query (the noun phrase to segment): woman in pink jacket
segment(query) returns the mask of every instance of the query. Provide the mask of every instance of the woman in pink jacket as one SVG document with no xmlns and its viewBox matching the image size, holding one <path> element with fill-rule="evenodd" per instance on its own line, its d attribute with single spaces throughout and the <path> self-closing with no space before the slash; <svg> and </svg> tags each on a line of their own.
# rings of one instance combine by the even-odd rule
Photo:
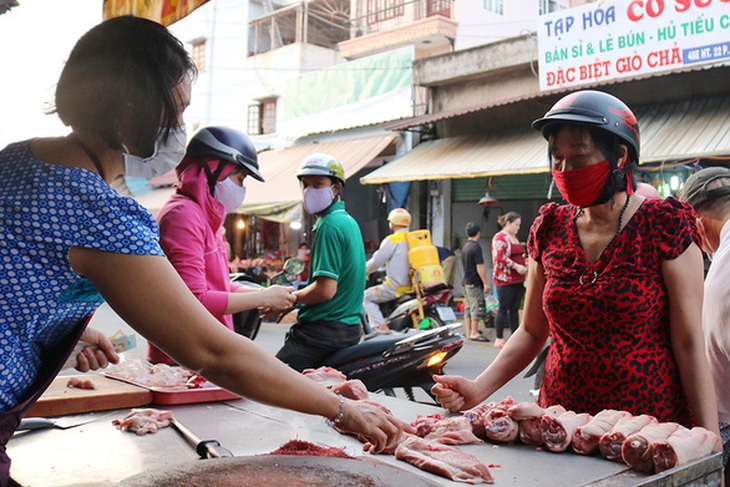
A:
<svg viewBox="0 0 730 487">
<path fill-rule="evenodd" d="M 223 226 L 226 213 L 235 211 L 243 202 L 247 190 L 242 184 L 248 175 L 262 182 L 255 147 L 244 134 L 226 127 L 206 127 L 197 132 L 188 143 L 185 157 L 176 170 L 178 178 L 175 194 L 166 202 L 157 217 L 160 228 L 160 243 L 167 257 L 195 296 L 224 325 L 233 331 L 232 313 L 257 308 L 275 311 L 290 308 L 294 300 L 293 287 L 274 286 L 258 291 L 230 282 Z M 150 343 L 147 356 L 152 363 L 175 364 L 173 360 Z"/>
</svg>

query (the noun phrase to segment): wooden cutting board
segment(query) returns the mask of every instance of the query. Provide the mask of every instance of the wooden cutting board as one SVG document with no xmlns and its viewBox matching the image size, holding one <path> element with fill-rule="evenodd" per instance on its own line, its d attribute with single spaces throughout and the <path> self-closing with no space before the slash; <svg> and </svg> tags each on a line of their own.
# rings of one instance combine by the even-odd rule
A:
<svg viewBox="0 0 730 487">
<path fill-rule="evenodd" d="M 72 376 L 57 376 L 50 386 L 41 397 L 30 409 L 24 417 L 50 417 L 89 412 L 144 406 L 150 404 L 153 398 L 151 391 L 147 389 L 99 375 L 86 375 Z M 67 387 L 68 380 L 72 377 L 91 379 L 95 384 L 97 389 L 89 390 Z"/>
</svg>

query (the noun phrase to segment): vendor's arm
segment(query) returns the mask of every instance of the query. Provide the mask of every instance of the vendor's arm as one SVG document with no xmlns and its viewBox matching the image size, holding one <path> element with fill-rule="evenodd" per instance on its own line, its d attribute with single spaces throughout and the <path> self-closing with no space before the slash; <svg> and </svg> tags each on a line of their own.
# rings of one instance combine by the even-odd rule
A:
<svg viewBox="0 0 730 487">
<path fill-rule="evenodd" d="M 432 388 L 440 404 L 452 411 L 458 411 L 472 408 L 485 400 L 530 364 L 541 350 L 547 339 L 549 331 L 548 323 L 542 309 L 542 296 L 545 284 L 544 271 L 541 265 L 530 259 L 523 318 L 523 322 L 494 360 L 476 379 L 470 381 L 460 377 L 446 376 L 434 376 L 438 384 Z"/>
<path fill-rule="evenodd" d="M 96 370 L 107 367 L 109 363 L 118 364 L 119 358 L 110 340 L 100 331 L 91 327 L 86 327 L 79 339 L 82 344 L 88 344 L 76 357 L 77 363 L 75 367 L 79 372 L 87 372 L 91 370 Z"/>
<path fill-rule="evenodd" d="M 701 326 L 701 309 L 703 297 L 703 268 L 701 250 L 693 243 L 678 258 L 662 262 L 662 271 L 669 298 L 670 312 L 670 327 L 672 348 L 679 367 L 681 381 L 698 425 L 719 434 L 715 394 L 705 350 L 703 332 Z"/>
<path fill-rule="evenodd" d="M 339 399 L 335 394 L 280 362 L 253 342 L 223 327 L 190 292 L 173 267 L 164 257 L 120 254 L 75 247 L 68 253 L 74 271 L 90 279 L 102 295 L 121 318 L 180 364 L 199 373 L 208 380 L 237 394 L 268 404 L 335 419 L 340 411 Z M 362 433 L 380 449 L 395 442 L 403 430 L 412 430 L 406 424 L 394 417 L 380 414 L 370 407 L 357 401 L 346 401 L 344 417 L 340 425 L 343 429 Z"/>
</svg>

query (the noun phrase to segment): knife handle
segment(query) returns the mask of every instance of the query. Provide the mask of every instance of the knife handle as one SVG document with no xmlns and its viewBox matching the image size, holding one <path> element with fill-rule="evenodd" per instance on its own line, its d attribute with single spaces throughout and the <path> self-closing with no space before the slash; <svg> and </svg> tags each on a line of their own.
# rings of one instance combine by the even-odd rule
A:
<svg viewBox="0 0 730 487">
<path fill-rule="evenodd" d="M 233 457 L 232 452 L 224 447 L 223 448 L 217 440 L 205 440 L 198 443 L 196 450 L 201 458 L 214 458 Z"/>
</svg>

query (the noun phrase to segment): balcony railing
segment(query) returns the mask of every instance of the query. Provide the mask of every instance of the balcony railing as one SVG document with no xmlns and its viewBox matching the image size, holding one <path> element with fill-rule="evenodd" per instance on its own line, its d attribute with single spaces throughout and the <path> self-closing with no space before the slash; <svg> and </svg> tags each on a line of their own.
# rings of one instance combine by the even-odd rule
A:
<svg viewBox="0 0 730 487">
<path fill-rule="evenodd" d="M 440 16 L 447 18 L 453 18 L 453 0 L 414 0 L 404 1 L 382 0 L 366 0 L 363 4 L 368 11 L 365 15 L 351 19 L 351 31 L 352 37 L 357 37 L 378 32 L 382 30 L 396 27 L 429 17 Z"/>
</svg>

